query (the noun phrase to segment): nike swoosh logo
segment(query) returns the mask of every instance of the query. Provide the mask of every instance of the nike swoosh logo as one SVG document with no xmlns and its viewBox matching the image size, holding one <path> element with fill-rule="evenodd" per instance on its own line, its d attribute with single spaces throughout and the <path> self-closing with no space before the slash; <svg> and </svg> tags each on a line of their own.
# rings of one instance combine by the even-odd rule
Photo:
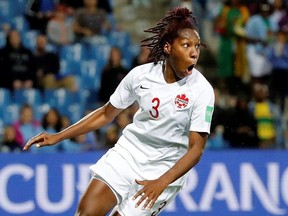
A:
<svg viewBox="0 0 288 216">
<path fill-rule="evenodd" d="M 140 88 L 143 89 L 150 89 L 146 87 L 145 87 L 141 85 L 140 84 Z"/>
</svg>

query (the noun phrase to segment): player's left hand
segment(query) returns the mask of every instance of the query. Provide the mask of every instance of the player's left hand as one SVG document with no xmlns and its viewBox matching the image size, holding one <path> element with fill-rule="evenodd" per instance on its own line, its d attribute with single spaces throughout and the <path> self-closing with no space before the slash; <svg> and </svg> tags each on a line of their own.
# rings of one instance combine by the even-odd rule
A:
<svg viewBox="0 0 288 216">
<path fill-rule="evenodd" d="M 145 209 L 149 210 L 152 208 L 160 194 L 162 193 L 167 186 L 168 185 L 163 184 L 159 179 L 153 180 L 143 180 L 143 181 L 135 179 L 136 183 L 143 186 L 143 188 L 136 193 L 133 198 L 133 200 L 137 199 L 137 197 L 141 197 L 140 198 L 136 204 L 135 207 L 136 209 L 143 201 L 144 203 L 144 204 L 142 208 L 143 210 Z"/>
</svg>

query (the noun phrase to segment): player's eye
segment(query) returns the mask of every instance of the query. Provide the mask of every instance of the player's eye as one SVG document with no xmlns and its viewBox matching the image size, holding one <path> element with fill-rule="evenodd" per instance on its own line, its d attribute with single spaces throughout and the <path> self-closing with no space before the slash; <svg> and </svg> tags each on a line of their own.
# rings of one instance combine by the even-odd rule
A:
<svg viewBox="0 0 288 216">
<path fill-rule="evenodd" d="M 186 43 L 184 44 L 183 45 L 184 49 L 185 48 L 189 47 L 189 45 L 190 44 Z"/>
</svg>

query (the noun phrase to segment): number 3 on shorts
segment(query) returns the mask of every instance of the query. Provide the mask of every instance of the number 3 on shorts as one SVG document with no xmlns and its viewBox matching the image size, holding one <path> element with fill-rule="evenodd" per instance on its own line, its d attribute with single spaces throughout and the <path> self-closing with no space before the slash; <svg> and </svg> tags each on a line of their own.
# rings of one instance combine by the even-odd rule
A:
<svg viewBox="0 0 288 216">
<path fill-rule="evenodd" d="M 160 204 L 159 208 L 151 214 L 151 216 L 155 216 L 159 213 L 160 213 L 161 210 L 166 206 L 167 202 L 165 200 L 164 202 Z"/>
</svg>

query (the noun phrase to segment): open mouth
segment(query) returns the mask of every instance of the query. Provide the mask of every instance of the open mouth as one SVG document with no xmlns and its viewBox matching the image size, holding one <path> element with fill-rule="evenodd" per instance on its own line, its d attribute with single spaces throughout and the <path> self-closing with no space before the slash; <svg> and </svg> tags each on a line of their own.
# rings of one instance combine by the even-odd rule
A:
<svg viewBox="0 0 288 216">
<path fill-rule="evenodd" d="M 194 67 L 194 65 L 190 65 L 192 66 L 189 66 L 187 70 L 190 71 L 192 71 Z"/>
</svg>

